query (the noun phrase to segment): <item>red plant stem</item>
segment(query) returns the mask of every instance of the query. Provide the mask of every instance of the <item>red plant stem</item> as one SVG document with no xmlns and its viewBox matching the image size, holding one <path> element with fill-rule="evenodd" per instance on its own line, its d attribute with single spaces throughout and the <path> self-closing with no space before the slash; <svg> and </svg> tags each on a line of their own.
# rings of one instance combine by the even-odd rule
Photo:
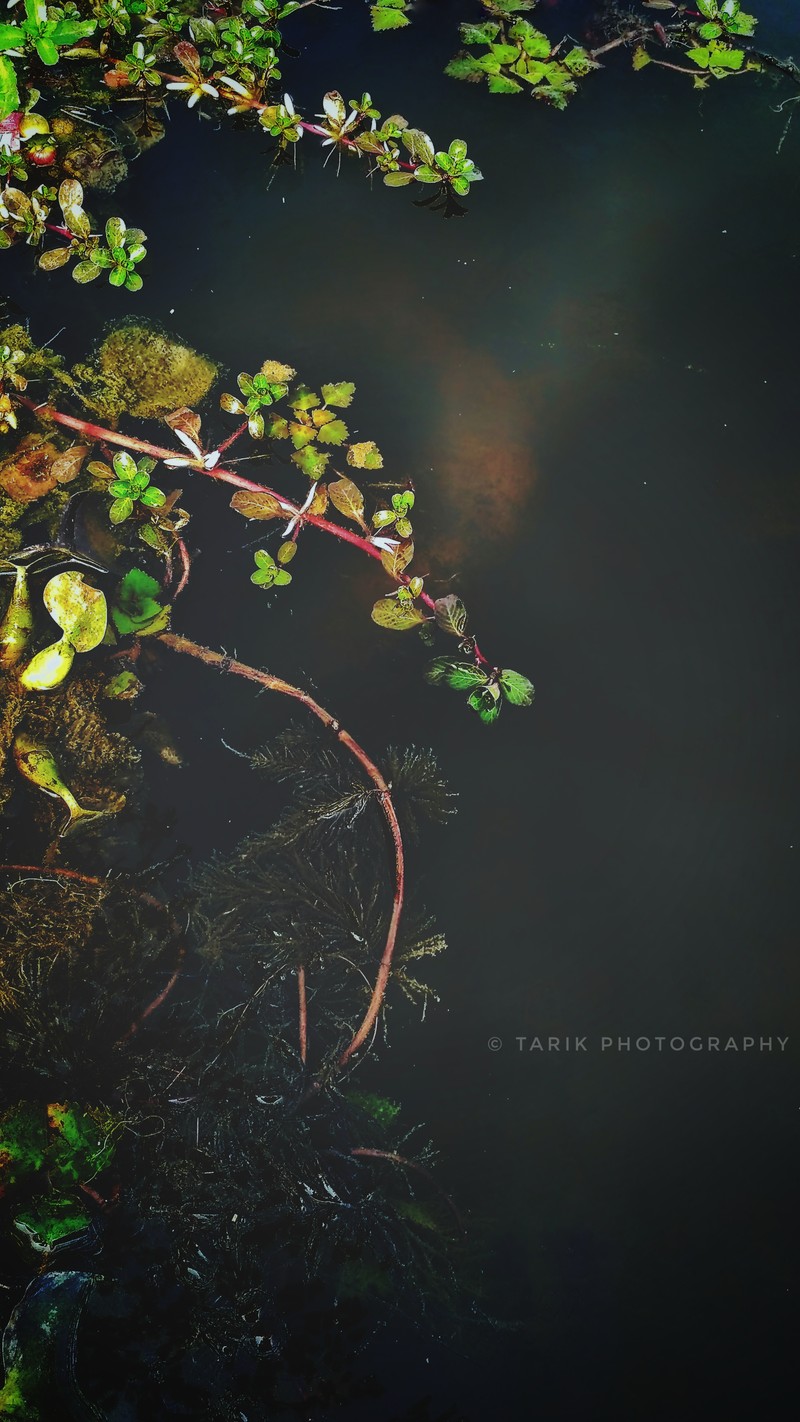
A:
<svg viewBox="0 0 800 1422">
<path fill-rule="evenodd" d="M 182 941 L 179 946 L 177 965 L 167 983 L 158 995 L 154 998 L 134 1021 L 115 1045 L 122 1045 L 128 1042 L 139 1030 L 148 1017 L 163 1004 L 180 978 L 186 951 L 185 945 Z"/>
<path fill-rule="evenodd" d="M 176 938 L 180 936 L 179 926 L 163 903 L 152 895 L 125 885 L 112 885 L 108 880 L 70 869 L 26 864 L 4 864 L 0 865 L 0 872 L 32 874 L 45 879 L 56 877 L 104 889 L 118 888 L 121 892 L 129 894 L 165 915 Z M 164 988 L 131 1025 L 115 1045 L 126 1043 L 138 1030 L 141 1025 L 165 1000 L 180 977 L 186 947 L 180 942 L 177 966 Z"/>
<path fill-rule="evenodd" d="M 305 966 L 299 965 L 297 971 L 298 999 L 299 1041 L 299 1047 L 301 1060 L 305 1066 L 307 1058 L 308 1038 L 308 1024 L 306 979 Z"/>
<path fill-rule="evenodd" d="M 248 421 L 243 421 L 218 447 L 218 452 L 222 455 L 248 428 Z"/>
<path fill-rule="evenodd" d="M 44 223 L 46 229 L 57 235 L 61 236 L 71 242 L 75 239 L 75 235 L 66 227 L 54 224 Z"/>
<path fill-rule="evenodd" d="M 363 1158 L 373 1158 L 400 1165 L 419 1174 L 429 1182 L 438 1192 L 446 1202 L 454 1216 L 460 1229 L 465 1229 L 463 1220 L 457 1207 L 449 1194 L 443 1190 L 434 1177 L 426 1168 L 417 1162 L 396 1153 L 367 1147 L 355 1147 L 350 1150 L 351 1156 Z"/>
<path fill-rule="evenodd" d="M 161 633 L 157 639 L 172 650 L 189 655 L 223 672 L 241 676 L 265 688 L 285 695 L 300 702 L 327 727 L 333 731 L 339 741 L 362 766 L 375 788 L 391 837 L 394 856 L 394 887 L 392 908 L 383 951 L 370 1001 L 362 1021 L 336 1064 L 340 1070 L 366 1041 L 379 1015 L 390 974 L 404 900 L 405 878 L 405 859 L 401 831 L 389 787 L 378 767 L 359 744 L 328 711 L 303 690 L 264 671 L 225 656 L 177 634 Z"/>
<path fill-rule="evenodd" d="M 197 466 L 190 466 L 192 471 L 250 492 L 266 493 L 278 500 L 289 518 L 301 516 L 303 524 L 309 524 L 359 549 L 375 560 L 382 561 L 382 550 L 368 538 L 322 517 L 308 512 L 301 514 L 300 507 L 269 486 L 249 480 L 231 470 L 218 467 L 207 469 Z M 18 402 L 43 419 L 48 419 L 95 441 L 103 441 L 149 455 L 160 460 L 183 457 L 182 452 L 169 449 L 65 414 L 46 404 L 37 405 L 26 396 L 14 395 Z M 423 590 L 418 599 L 434 614 L 437 600 Z M 472 649 L 477 661 L 485 667 L 493 667 L 474 642 Z M 410 581 L 410 574 L 388 574 L 394 581 L 405 587 Z"/>
<path fill-rule="evenodd" d="M 181 575 L 171 599 L 174 602 L 180 594 L 184 591 L 188 583 L 191 569 L 191 559 L 185 542 L 181 537 L 176 538 L 174 547 L 177 551 L 181 567 Z"/>
</svg>

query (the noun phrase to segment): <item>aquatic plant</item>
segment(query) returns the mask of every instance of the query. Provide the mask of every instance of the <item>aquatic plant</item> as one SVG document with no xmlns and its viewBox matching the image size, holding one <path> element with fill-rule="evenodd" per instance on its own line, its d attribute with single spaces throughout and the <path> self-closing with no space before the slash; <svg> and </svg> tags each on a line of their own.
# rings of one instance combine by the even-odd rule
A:
<svg viewBox="0 0 800 1422">
<path fill-rule="evenodd" d="M 111 284 L 135 293 L 143 285 L 138 266 L 146 257 L 145 234 L 113 215 L 98 225 L 83 206 L 83 186 L 110 191 L 126 174 L 126 161 L 111 137 L 65 112 L 71 61 L 80 61 L 73 82 L 96 108 L 101 87 L 109 101 L 136 102 L 137 112 L 125 122 L 143 151 L 164 135 L 164 124 L 155 114 L 171 98 L 214 106 L 232 116 L 252 118 L 274 141 L 275 161 L 283 160 L 305 134 L 320 139 L 323 147 L 367 159 L 367 174 L 379 173 L 388 187 L 432 182 L 446 199 L 446 211 L 457 211 L 453 195 L 464 196 L 481 175 L 460 139 L 445 153 L 436 151 L 430 138 L 397 113 L 383 119 L 368 93 L 347 103 L 335 89 L 323 95 L 321 113 L 304 116 L 281 85 L 281 24 L 310 3 L 326 9 L 326 0 L 271 5 L 263 0 L 238 0 L 231 10 L 216 17 L 197 6 L 176 6 L 157 0 L 78 0 L 65 11 L 48 9 L 43 0 L 26 0 L 23 20 L 0 27 L 0 247 L 23 241 L 38 247 L 49 232 L 61 240 L 40 253 L 39 266 L 51 272 L 77 258 L 71 272 L 78 283 L 89 283 L 105 272 Z M 407 24 L 404 4 L 386 1 L 372 18 L 378 29 Z M 26 189 L 32 170 L 46 169 L 48 181 Z M 48 118 L 36 106 L 51 100 L 57 108 Z M 63 221 L 51 221 L 51 208 L 58 200 Z M 85 78 L 93 72 L 94 93 Z"/>
<path fill-rule="evenodd" d="M 298 380 L 294 367 L 269 359 L 255 373 L 238 376 L 239 395 L 221 394 L 220 409 L 241 419 L 241 424 L 216 448 L 205 453 L 200 442 L 200 417 L 183 403 L 166 418 L 184 448 L 178 451 L 69 414 L 44 400 L 35 405 L 22 390 L 8 392 L 13 407 L 28 411 L 42 429 L 65 428 L 80 436 L 83 455 L 97 442 L 123 449 L 111 462 L 82 461 L 81 486 L 109 491 L 109 519 L 118 528 L 130 523 L 139 539 L 170 561 L 181 559 L 183 587 L 190 563 L 182 534 L 188 515 L 175 507 L 179 491 L 167 494 L 149 482 L 158 461 L 234 487 L 231 508 L 249 521 L 281 525 L 281 538 L 273 556 L 267 547 L 257 550 L 251 581 L 260 588 L 284 587 L 293 581 L 287 565 L 294 560 L 301 537 L 310 528 L 326 532 L 380 562 L 396 589 L 375 602 L 370 613 L 375 624 L 392 631 L 419 630 L 427 644 L 435 630 L 457 639 L 460 652 L 474 668 L 469 704 L 487 725 L 496 720 L 502 698 L 517 706 L 531 704 L 532 683 L 490 663 L 467 628 L 467 611 L 456 595 L 433 596 L 411 568 L 415 550 L 411 518 L 416 496 L 407 480 L 367 514 L 367 496 L 349 473 L 383 468 L 383 455 L 375 440 L 353 440 L 343 415 L 356 395 L 353 382 L 334 380 L 314 390 Z M 65 386 L 88 403 L 117 414 L 124 398 L 129 415 L 164 415 L 168 395 L 186 396 L 195 382 L 204 395 L 215 373 L 210 362 L 141 324 L 124 325 L 104 338 L 95 363 L 75 366 Z M 258 445 L 287 442 L 292 448 L 290 462 L 311 482 L 305 497 L 295 500 L 220 463 L 226 449 L 246 434 Z M 156 630 L 160 609 L 155 585 L 144 594 L 153 607 L 136 620 L 136 630 Z M 130 578 L 151 576 L 141 570 L 127 573 L 121 588 L 131 590 Z M 339 451 L 349 472 L 333 463 Z M 430 679 L 456 684 L 435 672 Z M 135 630 L 130 618 L 125 631 Z"/>
</svg>

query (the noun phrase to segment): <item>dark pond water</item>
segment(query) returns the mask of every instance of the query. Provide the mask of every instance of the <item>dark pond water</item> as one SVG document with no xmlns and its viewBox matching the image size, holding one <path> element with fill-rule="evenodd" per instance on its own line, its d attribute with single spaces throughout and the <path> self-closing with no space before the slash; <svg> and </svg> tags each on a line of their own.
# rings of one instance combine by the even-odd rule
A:
<svg viewBox="0 0 800 1422">
<path fill-rule="evenodd" d="M 367 612 L 382 583 L 354 554 L 308 536 L 290 595 L 267 602 L 248 591 L 251 536 L 211 486 L 192 487 L 193 542 L 203 550 L 175 619 L 181 630 L 311 687 L 371 749 L 412 741 L 433 746 L 460 800 L 456 821 L 428 838 L 421 875 L 452 949 L 434 971 L 443 1004 L 422 1023 L 395 1016 L 370 1078 L 427 1125 L 442 1151 L 441 1179 L 488 1231 L 493 1295 L 522 1326 L 452 1350 L 388 1338 L 380 1351 L 386 1395 L 340 1415 L 388 1419 L 425 1395 L 455 1418 L 660 1419 L 789 1416 L 788 1367 L 796 1320 L 797 948 L 798 894 L 796 575 L 800 506 L 796 450 L 800 128 L 784 129 L 772 89 L 742 79 L 697 95 L 675 75 L 612 69 L 561 115 L 442 79 L 461 4 L 420 5 L 417 26 L 401 35 L 371 37 L 355 4 L 351 23 L 311 13 L 296 25 L 308 47 L 294 93 L 370 90 L 385 113 L 397 108 L 441 141 L 463 134 L 486 175 L 463 220 L 442 221 L 344 166 L 340 179 L 306 140 L 293 172 L 270 174 L 261 138 L 203 124 L 176 107 L 167 140 L 135 164 L 118 203 L 151 237 L 150 269 L 140 298 L 30 275 L 23 253 L 12 256 L 16 297 L 42 340 L 63 324 L 60 348 L 76 354 L 120 311 L 146 312 L 237 372 L 272 356 L 294 364 L 308 380 L 354 379 L 360 428 L 416 483 L 419 570 L 455 578 L 488 654 L 531 675 L 538 688 L 533 712 L 506 710 L 494 731 L 422 681 L 420 648 L 373 627 Z M 177 723 L 192 774 L 165 776 L 157 791 L 175 816 L 175 839 L 196 859 L 259 825 L 259 794 L 219 742 L 253 746 L 276 725 L 271 707 L 191 667 L 168 665 L 152 695 Z M 766 48 L 798 51 L 796 7 L 762 4 Z M 690 1050 L 688 1038 L 734 1038 L 739 1051 Z M 561 6 L 576 33 L 586 5 Z M 561 1051 L 529 1050 L 548 1036 L 561 1039 Z"/>
</svg>

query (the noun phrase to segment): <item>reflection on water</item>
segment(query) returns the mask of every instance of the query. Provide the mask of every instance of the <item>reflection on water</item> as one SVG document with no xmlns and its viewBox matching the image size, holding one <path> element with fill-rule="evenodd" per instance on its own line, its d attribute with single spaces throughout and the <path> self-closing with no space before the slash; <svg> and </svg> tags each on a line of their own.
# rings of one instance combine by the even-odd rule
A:
<svg viewBox="0 0 800 1422">
<path fill-rule="evenodd" d="M 482 642 L 537 681 L 538 701 L 528 718 L 508 711 L 493 732 L 420 682 L 420 653 L 370 625 L 371 576 L 343 551 L 307 545 L 288 607 L 250 611 L 247 536 L 205 488 L 192 488 L 201 558 L 180 612 L 186 631 L 325 689 L 325 699 L 371 748 L 393 739 L 435 745 L 461 798 L 459 821 L 425 859 L 426 885 L 454 949 L 436 975 L 444 1007 L 391 1033 L 374 1066 L 383 1091 L 400 1096 L 443 1148 L 446 1186 L 490 1225 L 500 1293 L 523 1331 L 489 1335 L 473 1359 L 432 1347 L 399 1372 L 390 1341 L 380 1347 L 398 1410 L 425 1394 L 460 1417 L 675 1419 L 685 1415 L 781 1417 L 794 1282 L 786 1249 L 796 1207 L 786 1182 L 785 1145 L 795 1127 L 796 918 L 796 487 L 793 422 L 798 209 L 796 130 L 776 155 L 781 128 L 767 87 L 726 84 L 698 97 L 673 76 L 608 72 L 563 115 L 440 80 L 459 5 L 429 6 L 414 35 L 371 38 L 308 55 L 307 93 L 365 88 L 436 133 L 462 133 L 487 175 L 465 219 L 445 223 L 343 170 L 340 181 L 309 152 L 269 185 L 259 136 L 196 132 L 188 115 L 175 115 L 172 138 L 134 165 L 122 196 L 150 235 L 151 275 L 138 305 L 237 371 L 266 356 L 289 360 L 312 379 L 353 378 L 365 437 L 379 440 L 389 467 L 418 486 L 418 561 L 439 578 L 454 570 Z M 215 790 L 163 778 L 163 799 L 176 808 L 176 838 L 196 856 L 258 827 L 259 811 L 217 739 L 253 746 L 263 738 L 264 708 L 245 697 L 211 698 L 194 677 L 166 668 L 157 693 L 182 724 L 186 759 L 207 765 Z M 523 1058 L 514 1038 L 535 1033 L 789 1032 L 789 1056 Z M 60 277 L 31 278 L 17 252 L 17 297 L 48 336 L 47 296 L 58 284 L 68 350 L 121 310 L 116 292 L 79 293 Z M 169 250 L 178 212 L 191 213 L 211 171 L 217 192 L 180 252 Z M 792 49 L 793 7 L 773 5 L 770 44 Z M 343 1415 L 392 1417 L 386 1402 L 353 1404 Z M 221 598 L 222 573 L 235 565 L 243 574 Z"/>
</svg>

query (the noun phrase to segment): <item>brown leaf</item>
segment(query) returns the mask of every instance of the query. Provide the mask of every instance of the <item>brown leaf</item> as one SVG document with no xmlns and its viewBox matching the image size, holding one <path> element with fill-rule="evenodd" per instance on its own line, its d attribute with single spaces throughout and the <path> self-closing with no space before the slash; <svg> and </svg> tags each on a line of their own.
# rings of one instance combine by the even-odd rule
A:
<svg viewBox="0 0 800 1422">
<path fill-rule="evenodd" d="M 75 445 L 55 458 L 51 467 L 51 474 L 61 484 L 69 483 L 76 478 L 89 451 L 89 446 L 81 445 Z"/>
<path fill-rule="evenodd" d="M 363 527 L 364 523 L 364 498 L 362 492 L 352 480 L 343 477 L 329 484 L 328 491 L 331 501 L 336 509 L 345 516 Z"/>
<path fill-rule="evenodd" d="M 196 444 L 200 446 L 201 416 L 187 407 L 182 407 L 164 416 L 165 423 L 174 430 L 179 430 L 190 438 Z"/>
<path fill-rule="evenodd" d="M 16 450 L 0 463 L 0 485 L 11 498 L 20 503 L 31 502 L 51 492 L 56 486 L 57 481 L 52 472 L 52 465 L 59 452 L 54 445 L 35 435 L 26 435 L 20 442 Z"/>
<path fill-rule="evenodd" d="M 248 519 L 265 520 L 276 518 L 286 518 L 287 512 L 282 508 L 278 499 L 271 493 L 263 491 L 238 490 L 231 499 L 231 507 Z"/>
<path fill-rule="evenodd" d="M 381 561 L 385 570 L 393 577 L 399 577 L 404 571 L 414 556 L 414 545 L 411 541 L 399 544 L 398 547 L 381 550 Z"/>
</svg>

